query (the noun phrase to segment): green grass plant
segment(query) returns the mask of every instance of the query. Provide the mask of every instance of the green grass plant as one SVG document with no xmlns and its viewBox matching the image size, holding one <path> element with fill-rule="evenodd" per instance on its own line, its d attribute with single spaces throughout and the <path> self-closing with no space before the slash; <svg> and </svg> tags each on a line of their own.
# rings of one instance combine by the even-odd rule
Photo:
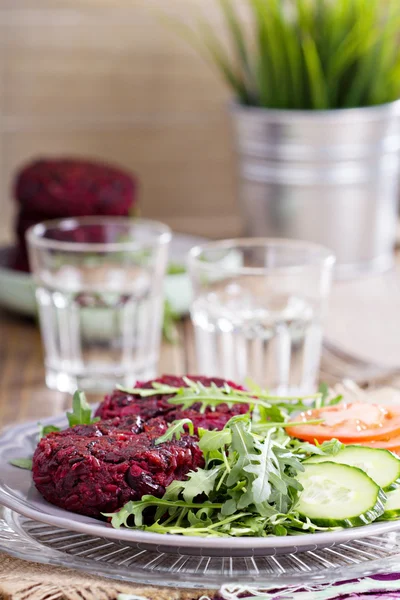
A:
<svg viewBox="0 0 400 600">
<path fill-rule="evenodd" d="M 317 110 L 338 109 L 371 106 L 392 102 L 400 97 L 400 0 L 242 0 L 239 6 L 235 0 L 214 0 L 219 3 L 227 36 L 221 36 L 221 30 L 205 18 L 200 18 L 193 41 L 196 46 L 203 45 L 240 104 L 272 109 Z"/>
</svg>

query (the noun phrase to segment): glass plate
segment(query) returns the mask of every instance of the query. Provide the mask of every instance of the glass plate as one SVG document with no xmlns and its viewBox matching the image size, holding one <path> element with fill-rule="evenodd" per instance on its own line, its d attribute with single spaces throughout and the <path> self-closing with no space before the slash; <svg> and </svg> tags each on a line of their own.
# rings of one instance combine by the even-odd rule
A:
<svg viewBox="0 0 400 600">
<path fill-rule="evenodd" d="M 339 580 L 350 579 L 373 574 L 395 572 L 398 567 L 400 556 L 400 535 L 395 532 L 363 539 L 325 549 L 319 549 L 283 555 L 246 557 L 210 556 L 206 553 L 196 556 L 179 551 L 166 553 L 154 546 L 148 547 L 142 544 L 129 544 L 75 532 L 34 521 L 5 508 L 0 510 L 0 550 L 19 558 L 36 562 L 67 567 L 114 579 L 142 584 L 205 589 L 216 589 L 224 584 L 276 588 L 286 586 L 332 583 Z"/>
</svg>

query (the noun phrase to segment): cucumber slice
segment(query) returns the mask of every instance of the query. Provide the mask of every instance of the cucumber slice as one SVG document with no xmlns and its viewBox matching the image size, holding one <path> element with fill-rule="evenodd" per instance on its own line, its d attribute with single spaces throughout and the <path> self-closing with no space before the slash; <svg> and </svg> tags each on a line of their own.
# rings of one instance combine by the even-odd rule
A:
<svg viewBox="0 0 400 600">
<path fill-rule="evenodd" d="M 303 488 L 294 510 L 298 511 L 303 518 L 307 517 L 317 525 L 328 527 L 350 527 L 363 525 L 371 523 L 384 513 L 384 504 L 386 496 L 382 489 L 363 471 L 356 467 L 330 462 L 304 464 L 305 471 L 296 476 Z"/>
<path fill-rule="evenodd" d="M 400 487 L 394 490 L 387 493 L 387 500 L 385 506 L 385 511 L 379 519 L 380 521 L 389 520 L 395 520 L 399 519 L 400 515 Z"/>
<path fill-rule="evenodd" d="M 314 456 L 304 462 L 304 464 L 314 463 L 331 462 L 357 467 L 366 472 L 384 491 L 394 489 L 400 482 L 400 459 L 387 450 L 354 445 L 349 445 L 334 456 Z"/>
</svg>

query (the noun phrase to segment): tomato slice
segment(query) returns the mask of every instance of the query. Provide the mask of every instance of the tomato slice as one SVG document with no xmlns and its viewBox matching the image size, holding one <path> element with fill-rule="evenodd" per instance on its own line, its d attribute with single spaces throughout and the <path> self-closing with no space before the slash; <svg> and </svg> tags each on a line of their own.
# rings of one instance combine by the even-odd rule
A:
<svg viewBox="0 0 400 600">
<path fill-rule="evenodd" d="M 300 425 L 286 428 L 287 434 L 302 440 L 312 442 L 317 441 L 322 442 L 335 438 L 345 443 L 358 443 L 364 441 L 377 440 L 400 437 L 400 406 L 385 406 L 362 403 L 345 403 L 329 407 L 306 411 L 295 417 L 295 422 L 322 419 L 324 422 L 318 425 Z"/>
<path fill-rule="evenodd" d="M 400 449 L 400 436 L 396 434 L 396 436 L 383 439 L 376 440 L 372 440 L 359 442 L 359 445 L 366 446 L 373 448 L 386 449 L 397 453 Z"/>
</svg>

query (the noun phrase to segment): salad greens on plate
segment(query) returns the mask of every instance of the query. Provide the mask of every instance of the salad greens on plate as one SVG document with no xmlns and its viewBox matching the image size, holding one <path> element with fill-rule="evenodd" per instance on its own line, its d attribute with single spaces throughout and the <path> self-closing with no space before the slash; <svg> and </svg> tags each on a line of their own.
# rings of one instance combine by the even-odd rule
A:
<svg viewBox="0 0 400 600">
<path fill-rule="evenodd" d="M 187 387 L 175 387 L 154 381 L 151 388 L 124 388 L 119 385 L 119 390 L 145 398 L 167 395 L 170 405 L 203 412 L 216 410 L 219 405 L 248 404 L 248 413 L 233 416 L 221 430 L 196 430 L 191 420 L 187 418 L 173 422 L 164 434 L 154 440 L 154 446 L 181 439 L 185 435 L 197 435 L 199 447 L 203 454 L 204 466 L 189 472 L 184 480 L 175 480 L 167 487 L 163 496 L 144 495 L 139 501 L 130 501 L 117 512 L 103 514 L 116 529 L 122 526 L 158 533 L 203 537 L 255 537 L 297 535 L 363 525 L 378 520 L 392 520 L 400 518 L 400 459 L 389 450 L 350 443 L 346 445 L 334 438 L 319 444 L 317 439 L 304 441 L 288 433 L 305 426 L 318 430 L 332 411 L 341 414 L 340 396 L 332 397 L 327 387 L 322 385 L 319 393 L 301 397 L 281 397 L 272 395 L 249 382 L 248 390 L 234 389 L 227 383 L 221 388 L 214 384 L 208 386 L 186 377 L 184 381 Z M 73 410 L 67 414 L 69 427 L 80 424 L 89 425 L 96 422 L 83 393 L 78 391 L 73 397 Z M 31 459 L 15 459 L 11 464 L 23 468 L 31 468 Z M 57 430 L 57 426 L 40 427 L 39 438 Z"/>
<path fill-rule="evenodd" d="M 190 472 L 185 481 L 173 481 L 161 499 L 147 494 L 139 501 L 127 503 L 120 511 L 106 515 L 114 527 L 126 526 L 156 533 L 176 534 L 194 536 L 237 537 L 242 536 L 295 535 L 355 526 L 369 523 L 379 518 L 397 518 L 400 496 L 396 490 L 400 473 L 400 460 L 391 452 L 383 450 L 378 462 L 382 469 L 376 467 L 376 450 L 357 446 L 346 446 L 336 439 L 316 444 L 290 437 L 286 432 L 290 419 L 290 429 L 298 425 L 291 415 L 297 411 L 333 407 L 342 400 L 341 396 L 331 397 L 327 386 L 322 385 L 319 394 L 303 397 L 275 397 L 250 383 L 250 391 L 235 390 L 226 385 L 222 389 L 214 385 L 206 387 L 200 383 L 185 379 L 186 388 L 175 388 L 154 382 L 153 389 L 119 389 L 145 397 L 171 394 L 170 403 L 187 409 L 200 404 L 200 411 L 213 410 L 220 404 L 249 403 L 249 413 L 230 419 L 222 431 L 206 431 L 199 428 L 199 445 L 205 460 L 205 468 Z M 173 423 L 158 443 L 180 438 L 183 433 L 192 433 L 192 423 L 187 419 Z M 323 420 L 308 420 L 307 425 L 320 424 Z M 384 481 L 386 493 L 381 489 Z M 386 500 L 389 508 L 385 512 Z"/>
</svg>

